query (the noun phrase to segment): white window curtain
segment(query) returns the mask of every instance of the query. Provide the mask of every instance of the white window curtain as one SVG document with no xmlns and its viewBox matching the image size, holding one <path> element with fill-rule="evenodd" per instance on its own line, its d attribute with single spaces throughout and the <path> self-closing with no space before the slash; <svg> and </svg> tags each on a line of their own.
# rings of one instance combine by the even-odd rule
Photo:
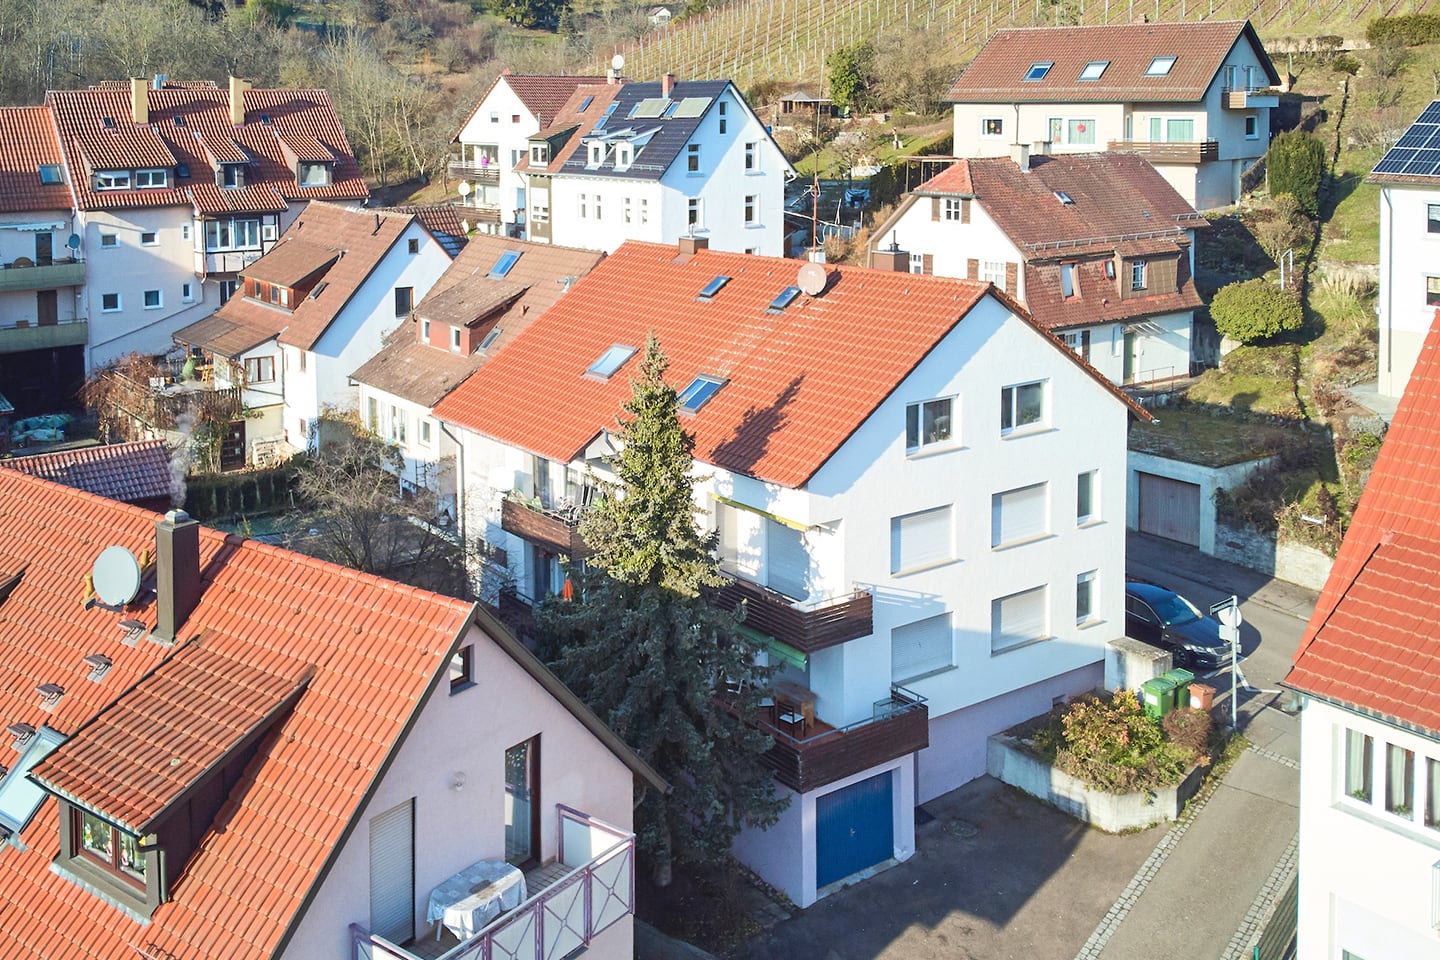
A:
<svg viewBox="0 0 1440 960">
<path fill-rule="evenodd" d="M 1367 801 L 1371 798 L 1371 766 L 1372 738 L 1357 731 L 1346 730 L 1345 789 L 1347 795 Z"/>
<path fill-rule="evenodd" d="M 1048 506 L 1047 483 L 1040 483 L 992 495 L 992 547 L 1000 546 L 1048 534 Z"/>
<path fill-rule="evenodd" d="M 915 569 L 947 561 L 952 558 L 951 505 L 893 518 L 891 522 L 892 558 L 891 573 Z"/>
<path fill-rule="evenodd" d="M 1048 591 L 1044 585 L 992 601 L 992 653 L 997 653 L 1049 635 L 1048 624 Z"/>
<path fill-rule="evenodd" d="M 920 620 L 892 629 L 891 634 L 892 666 L 892 682 L 903 682 L 954 665 L 954 648 L 952 614 L 948 612 Z"/>
</svg>

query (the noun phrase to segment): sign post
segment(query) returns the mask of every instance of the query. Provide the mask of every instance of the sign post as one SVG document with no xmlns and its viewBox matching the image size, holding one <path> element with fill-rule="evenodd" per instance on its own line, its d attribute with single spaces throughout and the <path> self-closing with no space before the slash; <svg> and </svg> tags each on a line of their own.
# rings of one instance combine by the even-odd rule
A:
<svg viewBox="0 0 1440 960">
<path fill-rule="evenodd" d="M 1231 672 L 1232 683 L 1231 698 L 1232 730 L 1238 731 L 1238 707 L 1237 703 L 1239 667 L 1238 662 L 1240 653 L 1239 638 L 1239 627 L 1244 621 L 1238 606 L 1238 597 L 1234 595 L 1210 607 L 1210 613 L 1218 618 L 1220 625 L 1219 634 L 1221 639 L 1229 644 L 1232 653 Z"/>
</svg>

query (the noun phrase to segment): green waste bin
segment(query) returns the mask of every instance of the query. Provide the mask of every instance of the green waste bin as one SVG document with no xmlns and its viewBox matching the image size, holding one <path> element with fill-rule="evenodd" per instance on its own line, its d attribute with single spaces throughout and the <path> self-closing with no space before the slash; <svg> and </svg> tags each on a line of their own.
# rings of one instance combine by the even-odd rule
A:
<svg viewBox="0 0 1440 960">
<path fill-rule="evenodd" d="M 1196 676 L 1190 671 L 1183 668 L 1176 668 L 1162 674 L 1162 679 L 1167 679 L 1173 682 L 1175 686 L 1175 693 L 1174 704 L 1177 709 L 1186 709 L 1190 707 L 1190 686 Z"/>
<path fill-rule="evenodd" d="M 1142 686 L 1142 703 L 1146 714 L 1152 718 L 1159 719 L 1173 710 L 1175 705 L 1175 685 L 1173 680 L 1163 676 L 1145 682 Z"/>
</svg>

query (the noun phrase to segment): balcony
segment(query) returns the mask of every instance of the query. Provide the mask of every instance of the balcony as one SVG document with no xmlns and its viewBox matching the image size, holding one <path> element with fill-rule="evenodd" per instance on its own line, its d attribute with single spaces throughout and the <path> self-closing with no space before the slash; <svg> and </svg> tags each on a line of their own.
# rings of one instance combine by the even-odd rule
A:
<svg viewBox="0 0 1440 960">
<path fill-rule="evenodd" d="M 1131 140 L 1109 141 L 1108 150 L 1135 153 L 1152 163 L 1195 164 L 1219 160 L 1218 141 L 1212 139 L 1203 141 L 1185 142 L 1168 142 Z"/>
<path fill-rule="evenodd" d="M 27 258 L 21 258 L 0 268 L 0 292 L 35 290 L 82 285 L 85 281 L 85 262 L 73 259 L 57 259 L 45 264 L 34 264 Z"/>
<path fill-rule="evenodd" d="M 759 725 L 774 738 L 774 744 L 765 757 L 765 762 L 774 769 L 777 781 L 800 793 L 809 792 L 885 762 L 917 751 L 928 746 L 928 709 L 925 698 L 898 686 L 892 686 L 890 697 L 875 704 L 872 717 L 837 729 L 820 720 L 785 723 L 776 707 L 764 707 Z"/>
<path fill-rule="evenodd" d="M 196 276 L 204 277 L 216 275 L 236 275 L 262 256 L 262 250 L 250 250 L 248 251 L 194 252 L 194 272 Z"/>
<path fill-rule="evenodd" d="M 857 590 L 849 594 L 808 603 L 797 603 L 784 595 L 737 576 L 732 582 L 719 590 L 716 602 L 725 609 L 733 609 L 743 603 L 746 607 L 745 626 L 807 654 L 869 635 L 873 632 L 872 595 L 868 590 Z"/>
<path fill-rule="evenodd" d="M 1276 108 L 1279 104 L 1279 91 L 1271 88 L 1223 88 L 1222 93 L 1222 104 L 1225 109 L 1244 110 L 1263 108 Z"/>
<path fill-rule="evenodd" d="M 462 218 L 478 223 L 503 223 L 503 214 L 498 205 L 486 203 L 479 201 L 474 193 L 453 204 L 460 212 Z"/>
<path fill-rule="evenodd" d="M 535 498 L 525 498 L 513 494 L 502 500 L 501 517 L 501 528 L 551 553 L 577 559 L 588 555 L 588 549 L 579 535 L 578 527 L 581 511 L 573 507 L 546 508 Z"/>
<path fill-rule="evenodd" d="M 559 804 L 560 846 L 558 863 L 525 877 L 529 898 L 469 938 L 446 949 L 433 937 L 417 937 L 410 950 L 372 934 L 360 924 L 350 923 L 352 946 L 351 960 L 508 960 L 569 957 L 583 952 L 604 930 L 634 914 L 634 835 Z M 559 872 L 559 878 L 547 884 L 545 879 Z"/>
<path fill-rule="evenodd" d="M 499 180 L 499 163 L 492 163 L 483 165 L 473 161 L 450 161 L 448 165 L 448 173 L 451 178 L 467 180 L 484 184 L 497 184 Z"/>
<path fill-rule="evenodd" d="M 27 320 L 7 321 L 0 316 L 0 353 L 13 353 L 31 350 L 83 346 L 88 342 L 88 323 L 84 318 L 37 325 Z"/>
<path fill-rule="evenodd" d="M 240 418 L 243 410 L 241 389 L 237 387 L 217 387 L 211 382 L 188 380 L 179 383 L 169 376 L 152 377 L 150 383 L 141 383 L 113 369 L 101 373 L 105 412 L 122 412 L 155 431 L 175 430 L 178 418 L 187 414 L 198 418 L 226 422 Z"/>
</svg>

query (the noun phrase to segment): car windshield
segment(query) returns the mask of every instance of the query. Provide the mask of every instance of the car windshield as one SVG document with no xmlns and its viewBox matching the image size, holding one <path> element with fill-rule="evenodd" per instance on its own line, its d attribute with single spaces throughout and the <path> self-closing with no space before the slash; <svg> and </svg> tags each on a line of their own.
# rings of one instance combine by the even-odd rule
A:
<svg viewBox="0 0 1440 960">
<path fill-rule="evenodd" d="M 1154 610 L 1165 626 L 1170 626 L 1189 622 L 1201 617 L 1200 611 L 1186 599 L 1174 593 L 1155 597 L 1150 603 Z"/>
</svg>

